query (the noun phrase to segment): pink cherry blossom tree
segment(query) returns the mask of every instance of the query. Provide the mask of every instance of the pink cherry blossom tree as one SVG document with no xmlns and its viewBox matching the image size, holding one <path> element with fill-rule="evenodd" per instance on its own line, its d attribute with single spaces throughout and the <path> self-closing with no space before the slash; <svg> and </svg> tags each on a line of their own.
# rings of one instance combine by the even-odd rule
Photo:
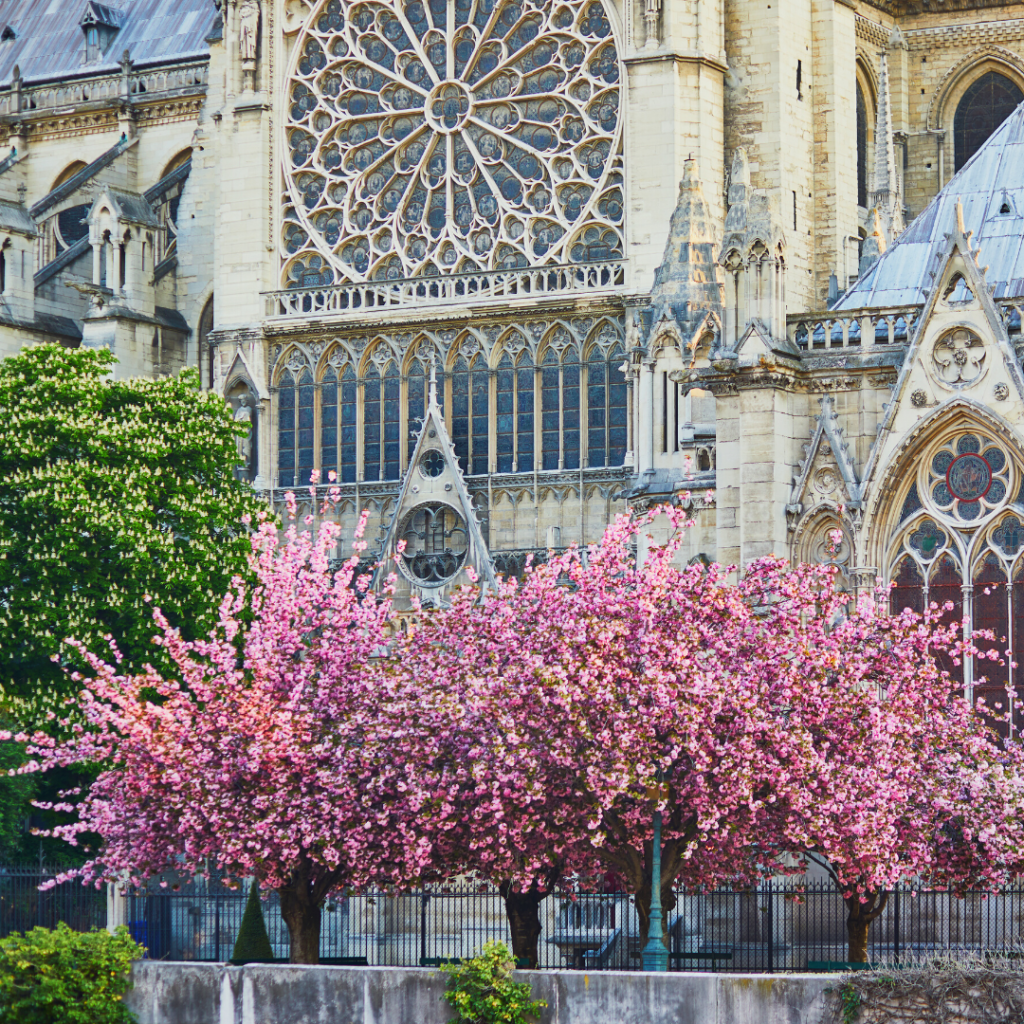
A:
<svg viewBox="0 0 1024 1024">
<path fill-rule="evenodd" d="M 748 882 L 770 867 L 764 856 L 752 856 L 754 842 L 763 837 L 773 797 L 807 738 L 791 727 L 784 712 L 799 681 L 793 674 L 750 671 L 749 665 L 771 658 L 772 624 L 750 599 L 749 588 L 728 584 L 727 570 L 675 564 L 686 516 L 677 509 L 662 509 L 674 528 L 668 544 L 651 547 L 639 566 L 632 545 L 655 517 L 620 518 L 585 556 L 573 549 L 483 596 L 472 586 L 454 594 L 447 610 L 426 617 L 395 659 L 408 681 L 403 724 L 392 729 L 410 739 L 414 780 L 397 764 L 379 774 L 385 786 L 417 789 L 425 795 L 419 828 L 442 863 L 461 863 L 493 879 L 515 879 L 516 890 L 534 895 L 509 913 L 515 952 L 532 960 L 536 955 L 538 894 L 547 891 L 553 868 L 591 874 L 611 868 L 624 877 L 635 895 L 645 942 L 652 886 L 652 819 L 656 807 L 663 813 L 662 898 L 668 909 L 674 905 L 674 882 L 712 886 L 727 880 Z"/>
<path fill-rule="evenodd" d="M 205 641 L 186 643 L 157 610 L 158 638 L 178 670 L 172 679 L 154 672 L 121 676 L 116 666 L 91 658 L 92 678 L 84 679 L 77 709 L 86 725 L 74 724 L 70 738 L 59 742 L 38 734 L 29 745 L 35 768 L 74 763 L 101 764 L 102 772 L 76 806 L 77 822 L 54 831 L 74 844 L 82 832 L 97 832 L 104 838 L 101 853 L 76 873 L 85 881 L 142 879 L 169 869 L 256 877 L 263 887 L 277 890 L 290 936 L 292 962 L 318 963 L 321 904 L 332 888 L 365 881 L 392 856 L 407 857 L 398 832 L 378 833 L 366 798 L 364 750 L 375 742 L 375 715 L 391 618 L 390 603 L 368 590 L 368 576 L 358 577 L 362 524 L 352 557 L 336 572 L 330 562 L 340 531 L 326 521 L 314 536 L 291 525 L 282 535 L 273 523 L 264 521 L 254 537 L 253 563 L 259 583 L 249 592 L 238 581 L 221 606 L 218 626 Z"/>
<path fill-rule="evenodd" d="M 778 793 L 772 839 L 822 867 L 842 893 L 847 909 L 848 960 L 865 962 L 870 926 L 886 909 L 889 891 L 903 879 L 912 878 L 959 889 L 974 886 L 996 887 L 1021 870 L 1024 842 L 1020 811 L 1024 810 L 1024 770 L 1019 742 L 1004 742 L 994 728 L 959 695 L 941 664 L 952 657 L 996 656 L 958 638 L 959 626 L 947 628 L 940 623 L 941 610 L 933 606 L 922 617 L 909 610 L 894 615 L 889 608 L 889 588 L 881 587 L 849 607 L 849 595 L 836 590 L 834 575 L 805 565 L 786 571 L 763 562 L 748 575 L 751 583 L 760 581 L 778 624 L 773 661 L 790 665 L 804 681 L 790 713 L 811 739 L 799 769 L 806 783 Z M 816 613 L 811 614 L 806 595 L 813 595 Z"/>
</svg>

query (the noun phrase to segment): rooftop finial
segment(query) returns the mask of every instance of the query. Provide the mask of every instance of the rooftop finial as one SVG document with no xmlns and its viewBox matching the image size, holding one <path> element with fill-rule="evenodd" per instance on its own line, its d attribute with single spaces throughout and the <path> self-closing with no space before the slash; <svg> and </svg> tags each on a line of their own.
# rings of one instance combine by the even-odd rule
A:
<svg viewBox="0 0 1024 1024">
<path fill-rule="evenodd" d="M 436 353 L 432 352 L 431 357 L 429 385 L 428 400 L 429 405 L 437 405 L 436 384 Z"/>
</svg>

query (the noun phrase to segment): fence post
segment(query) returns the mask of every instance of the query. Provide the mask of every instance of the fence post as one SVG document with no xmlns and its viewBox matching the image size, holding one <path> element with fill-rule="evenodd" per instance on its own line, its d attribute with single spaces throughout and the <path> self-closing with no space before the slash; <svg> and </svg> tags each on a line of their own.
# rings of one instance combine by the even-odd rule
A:
<svg viewBox="0 0 1024 1024">
<path fill-rule="evenodd" d="M 767 882 L 768 894 L 768 898 L 766 920 L 768 949 L 767 964 L 767 973 L 774 973 L 774 903 L 772 881 L 770 877 Z"/>
<path fill-rule="evenodd" d="M 898 963 L 900 956 L 900 888 L 898 884 L 893 891 L 894 908 L 893 909 L 893 951 L 894 961 Z"/>
<path fill-rule="evenodd" d="M 423 893 L 421 897 L 420 945 L 420 961 L 422 966 L 427 957 L 427 907 L 430 897 L 427 893 Z"/>
<path fill-rule="evenodd" d="M 219 889 L 215 894 L 215 962 L 221 962 L 220 949 L 220 928 L 221 906 L 221 895 Z"/>
</svg>

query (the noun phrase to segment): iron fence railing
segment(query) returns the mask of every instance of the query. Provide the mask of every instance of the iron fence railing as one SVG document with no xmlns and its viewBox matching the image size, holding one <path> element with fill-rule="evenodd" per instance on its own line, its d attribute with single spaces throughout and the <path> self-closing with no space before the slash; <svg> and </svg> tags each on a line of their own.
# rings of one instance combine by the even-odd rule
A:
<svg viewBox="0 0 1024 1024">
<path fill-rule="evenodd" d="M 53 928 L 61 921 L 78 932 L 105 927 L 107 920 L 107 906 L 106 891 L 84 886 L 77 880 L 64 882 L 51 889 L 40 891 L 39 886 L 55 877 L 62 870 L 58 867 L 40 866 L 0 866 L 0 938 L 16 932 L 22 933 L 38 926 Z"/>
<path fill-rule="evenodd" d="M 677 892 L 675 907 L 667 912 L 671 970 L 712 970 L 766 973 L 806 970 L 810 963 L 847 961 L 846 909 L 839 893 L 832 886 L 772 882 L 752 891 Z M 435 965 L 440 961 L 473 956 L 489 938 L 511 943 L 503 903 L 495 888 L 477 885 L 450 885 L 406 894 L 359 893 L 329 898 L 322 913 L 321 960 L 338 963 L 401 966 Z M 1024 886 L 993 895 L 971 894 L 964 896 L 905 887 L 892 892 L 884 912 L 871 927 L 868 956 L 872 962 L 892 962 L 912 952 L 957 949 L 984 951 L 1018 948 L 1024 940 Z M 198 880 L 173 891 L 156 889 L 129 896 L 127 909 L 131 930 L 153 958 L 220 961 L 230 959 L 246 900 L 245 884 L 235 890 Z M 640 969 L 640 939 L 637 915 L 631 898 L 624 894 L 576 893 L 552 896 L 541 904 L 540 966 L 545 968 Z M 289 945 L 277 898 L 273 893 L 264 900 L 264 916 L 275 957 L 287 958 Z"/>
</svg>

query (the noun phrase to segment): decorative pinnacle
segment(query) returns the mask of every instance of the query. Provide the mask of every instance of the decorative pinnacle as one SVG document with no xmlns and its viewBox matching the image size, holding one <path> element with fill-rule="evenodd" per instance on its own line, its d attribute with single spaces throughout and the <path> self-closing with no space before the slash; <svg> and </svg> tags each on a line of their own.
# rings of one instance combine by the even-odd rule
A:
<svg viewBox="0 0 1024 1024">
<path fill-rule="evenodd" d="M 436 354 L 432 352 L 431 359 L 428 400 L 428 405 L 437 405 L 436 386 Z"/>
</svg>

